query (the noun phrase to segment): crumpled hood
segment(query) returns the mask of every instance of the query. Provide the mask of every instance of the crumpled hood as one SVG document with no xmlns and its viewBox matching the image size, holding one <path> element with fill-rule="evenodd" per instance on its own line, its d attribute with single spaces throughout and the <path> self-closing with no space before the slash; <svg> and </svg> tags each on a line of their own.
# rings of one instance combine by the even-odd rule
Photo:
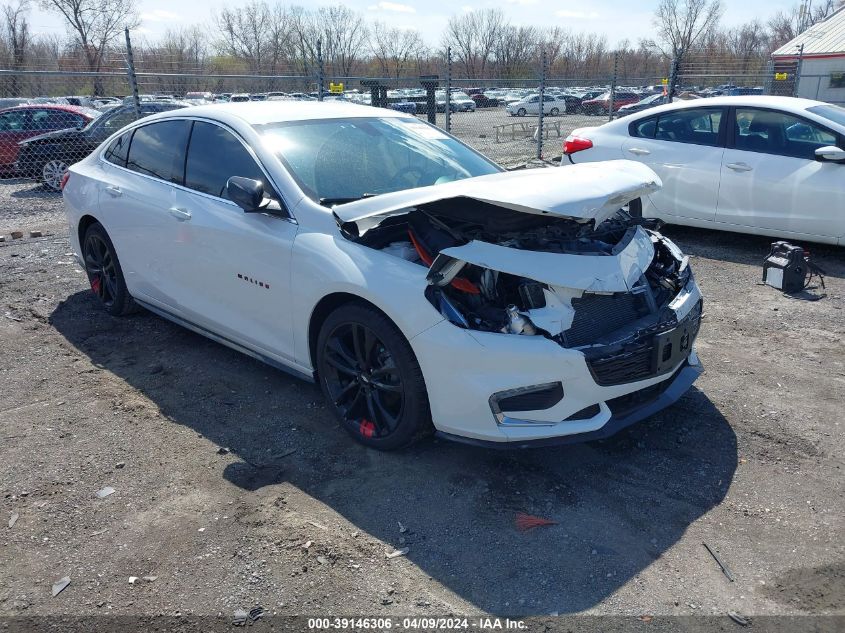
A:
<svg viewBox="0 0 845 633">
<path fill-rule="evenodd" d="M 335 206 L 332 211 L 340 224 L 353 223 L 357 225 L 359 233 L 363 233 L 386 217 L 404 212 L 409 208 L 454 198 L 469 198 L 525 213 L 554 216 L 585 222 L 592 221 L 596 226 L 614 214 L 618 209 L 634 199 L 657 191 L 663 185 L 658 177 L 649 167 L 626 159 L 601 162 L 585 163 L 559 168 L 531 169 L 493 174 L 436 185 L 383 194 L 353 202 Z"/>
</svg>

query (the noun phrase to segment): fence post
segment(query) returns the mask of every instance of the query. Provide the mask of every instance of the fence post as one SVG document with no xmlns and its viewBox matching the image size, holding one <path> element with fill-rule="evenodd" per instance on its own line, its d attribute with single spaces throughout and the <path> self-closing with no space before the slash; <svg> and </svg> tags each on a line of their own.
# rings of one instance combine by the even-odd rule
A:
<svg viewBox="0 0 845 633">
<path fill-rule="evenodd" d="M 445 97 L 445 130 L 450 133 L 451 130 L 451 86 L 452 68 L 451 47 L 447 47 L 446 56 L 446 62 Z"/>
<path fill-rule="evenodd" d="M 668 102 L 672 104 L 675 93 L 675 89 L 679 72 L 679 65 L 683 55 L 682 51 L 678 51 L 672 62 L 670 72 L 668 91 Z"/>
<path fill-rule="evenodd" d="M 324 91 L 324 69 L 321 40 L 317 39 L 317 52 L 318 74 L 318 101 L 323 101 Z"/>
<path fill-rule="evenodd" d="M 539 107 L 537 137 L 537 149 L 536 158 L 542 160 L 544 135 L 545 83 L 546 79 L 546 69 L 547 59 L 545 50 L 543 50 L 541 57 L 541 70 L 539 90 Z"/>
<path fill-rule="evenodd" d="M 617 50 L 614 53 L 613 72 L 610 89 L 608 120 L 612 121 L 613 119 L 615 95 L 618 77 L 618 58 L 619 54 Z"/>
<path fill-rule="evenodd" d="M 794 97 L 798 95 L 798 89 L 800 81 L 801 72 L 802 68 L 803 56 L 804 45 L 803 43 L 799 45 L 798 54 L 795 71 L 793 84 L 792 95 Z"/>
<path fill-rule="evenodd" d="M 134 65 L 134 61 L 131 44 L 129 28 L 125 28 L 125 32 L 127 71 L 129 81 L 132 92 L 134 106 L 135 108 L 136 114 L 140 119 L 140 101 L 137 83 L 137 79 Z"/>
</svg>

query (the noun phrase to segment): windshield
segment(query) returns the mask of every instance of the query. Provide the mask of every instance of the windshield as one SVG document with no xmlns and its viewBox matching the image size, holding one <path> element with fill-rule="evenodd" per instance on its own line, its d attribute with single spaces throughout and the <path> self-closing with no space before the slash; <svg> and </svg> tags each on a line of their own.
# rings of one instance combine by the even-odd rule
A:
<svg viewBox="0 0 845 633">
<path fill-rule="evenodd" d="M 832 121 L 840 125 L 845 126 L 845 108 L 835 105 L 828 104 L 807 108 L 808 111 Z"/>
<path fill-rule="evenodd" d="M 254 126 L 263 137 L 265 145 L 278 156 L 305 194 L 314 200 L 324 203 L 340 203 L 373 195 L 431 185 L 499 172 L 501 168 L 437 128 L 415 118 L 343 118 L 274 123 Z"/>
</svg>

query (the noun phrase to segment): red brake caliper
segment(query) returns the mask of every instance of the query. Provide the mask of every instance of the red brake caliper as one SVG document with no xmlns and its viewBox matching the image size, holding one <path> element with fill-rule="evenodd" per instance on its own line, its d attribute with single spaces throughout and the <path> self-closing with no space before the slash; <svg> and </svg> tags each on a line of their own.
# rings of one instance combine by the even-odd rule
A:
<svg viewBox="0 0 845 633">
<path fill-rule="evenodd" d="M 92 277 L 90 284 L 93 292 L 99 295 L 101 283 L 101 279 L 99 275 Z"/>
<path fill-rule="evenodd" d="M 375 425 L 370 420 L 362 419 L 359 424 L 359 431 L 363 437 L 370 438 L 372 437 L 375 431 Z"/>
</svg>

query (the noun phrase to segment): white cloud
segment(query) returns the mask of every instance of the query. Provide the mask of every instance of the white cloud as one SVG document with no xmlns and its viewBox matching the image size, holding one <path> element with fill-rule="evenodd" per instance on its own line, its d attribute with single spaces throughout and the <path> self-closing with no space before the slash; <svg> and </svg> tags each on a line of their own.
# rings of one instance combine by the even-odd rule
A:
<svg viewBox="0 0 845 633">
<path fill-rule="evenodd" d="M 537 4 L 538 0 L 506 0 L 506 2 L 510 4 L 525 5 L 530 5 Z"/>
<path fill-rule="evenodd" d="M 368 9 L 372 11 L 379 11 L 377 10 L 385 11 L 403 13 L 416 13 L 416 9 L 409 5 L 387 1 L 383 1 L 375 5 L 368 6 Z"/>
<path fill-rule="evenodd" d="M 557 16 L 562 18 L 579 19 L 598 19 L 600 16 L 600 14 L 596 12 L 584 12 L 578 11 L 560 10 L 556 12 Z"/>
<path fill-rule="evenodd" d="M 472 6 L 468 5 L 463 5 L 461 8 L 461 9 L 464 13 L 468 13 L 473 11 L 474 9 Z"/>
<path fill-rule="evenodd" d="M 177 21 L 181 18 L 177 14 L 164 10 L 157 9 L 149 12 L 142 13 L 140 17 L 143 22 L 162 22 Z"/>
</svg>

